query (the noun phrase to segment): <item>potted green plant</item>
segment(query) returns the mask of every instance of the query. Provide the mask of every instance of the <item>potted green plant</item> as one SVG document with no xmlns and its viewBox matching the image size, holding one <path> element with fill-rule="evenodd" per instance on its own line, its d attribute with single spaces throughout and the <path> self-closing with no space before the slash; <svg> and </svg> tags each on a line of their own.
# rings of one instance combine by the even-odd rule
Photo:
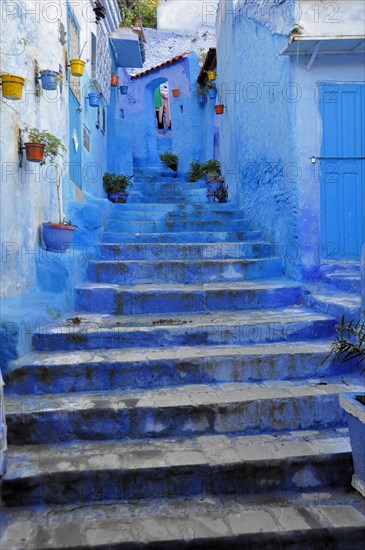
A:
<svg viewBox="0 0 365 550">
<path fill-rule="evenodd" d="M 106 192 L 109 200 L 114 203 L 126 203 L 128 196 L 127 189 L 132 188 L 134 184 L 130 181 L 133 177 L 133 175 L 128 177 L 123 174 L 118 175 L 110 173 L 105 173 L 103 177 L 103 185 Z"/>
<path fill-rule="evenodd" d="M 190 182 L 194 182 L 204 178 L 205 174 L 204 173 L 203 166 L 199 161 L 195 160 L 190 163 L 188 172 L 187 174 L 189 183 Z"/>
<path fill-rule="evenodd" d="M 24 145 L 26 152 L 26 157 L 28 161 L 33 162 L 42 163 L 47 161 L 54 162 L 54 158 L 66 151 L 66 149 L 61 140 L 46 130 L 41 130 L 35 127 L 30 127 L 26 124 L 21 131 L 27 136 L 27 140 Z"/>
<path fill-rule="evenodd" d="M 200 104 L 204 104 L 206 100 L 206 89 L 198 84 L 197 83 L 196 89 L 196 93 L 199 105 Z"/>
<path fill-rule="evenodd" d="M 166 152 L 167 153 L 160 154 L 160 158 L 163 163 L 169 168 L 174 171 L 177 172 L 178 168 L 178 156 L 172 153 Z"/>
<path fill-rule="evenodd" d="M 357 490 L 365 497 L 365 455 L 364 451 L 365 431 L 365 394 L 346 394 L 340 395 L 340 405 L 344 409 L 348 423 L 350 440 L 351 444 L 354 468 L 354 473 L 352 479 L 352 486 Z M 340 324 L 335 326 L 336 338 L 331 347 L 326 359 L 331 359 L 341 364 L 350 361 L 355 362 L 357 367 L 362 367 L 361 374 L 365 373 L 365 321 L 364 319 L 355 323 L 353 320 L 346 322 L 343 315 Z"/>
<path fill-rule="evenodd" d="M 215 83 L 212 81 L 208 81 L 205 87 L 205 89 L 210 99 L 215 99 L 217 95 L 217 89 Z"/>
</svg>

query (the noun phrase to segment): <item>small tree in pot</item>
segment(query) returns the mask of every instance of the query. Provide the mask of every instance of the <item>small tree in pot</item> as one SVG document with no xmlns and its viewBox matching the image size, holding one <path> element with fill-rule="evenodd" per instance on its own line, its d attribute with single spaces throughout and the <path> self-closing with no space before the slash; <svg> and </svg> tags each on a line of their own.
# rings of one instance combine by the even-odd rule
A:
<svg viewBox="0 0 365 550">
<path fill-rule="evenodd" d="M 167 167 L 176 172 L 178 168 L 178 156 L 172 153 L 167 152 L 160 155 L 160 159 Z"/>
</svg>

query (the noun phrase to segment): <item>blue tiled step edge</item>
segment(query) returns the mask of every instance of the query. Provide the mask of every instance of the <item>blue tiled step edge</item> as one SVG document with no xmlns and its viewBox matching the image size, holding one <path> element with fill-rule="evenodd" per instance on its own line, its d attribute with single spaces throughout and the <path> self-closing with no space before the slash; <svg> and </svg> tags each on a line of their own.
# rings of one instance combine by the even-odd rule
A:
<svg viewBox="0 0 365 550">
<path fill-rule="evenodd" d="M 261 434 L 257 436 L 216 436 L 176 439 L 92 442 L 75 442 L 71 444 L 9 447 L 9 469 L 3 481 L 2 493 L 4 502 L 9 505 L 22 505 L 52 503 L 60 504 L 105 501 L 189 497 L 212 495 L 223 495 L 272 494 L 272 491 L 309 491 L 315 487 L 317 491 L 331 487 L 344 488 L 350 483 L 352 470 L 350 443 L 345 430 L 318 432 L 293 432 L 286 434 Z"/>
<path fill-rule="evenodd" d="M 127 439 L 175 437 L 226 434 L 259 434 L 266 431 L 277 432 L 302 429 L 307 430 L 333 428 L 345 425 L 344 411 L 339 404 L 339 393 L 362 391 L 363 387 L 358 376 L 355 380 L 332 377 L 326 380 L 316 379 L 298 382 L 275 380 L 270 382 L 187 385 L 169 388 L 64 394 L 46 394 L 41 396 L 13 395 L 6 398 L 6 420 L 8 428 L 8 443 L 23 445 L 72 441 L 76 439 L 93 441 L 113 439 L 122 440 Z"/>
<path fill-rule="evenodd" d="M 189 313 L 176 315 L 120 316 L 109 315 L 79 314 L 64 322 L 52 322 L 36 332 L 33 337 L 33 347 L 39 351 L 60 351 L 105 348 L 149 348 L 175 346 L 233 345 L 272 342 L 320 339 L 333 339 L 335 319 L 322 314 L 316 314 L 304 308 L 288 307 L 279 309 L 196 313 Z"/>
</svg>

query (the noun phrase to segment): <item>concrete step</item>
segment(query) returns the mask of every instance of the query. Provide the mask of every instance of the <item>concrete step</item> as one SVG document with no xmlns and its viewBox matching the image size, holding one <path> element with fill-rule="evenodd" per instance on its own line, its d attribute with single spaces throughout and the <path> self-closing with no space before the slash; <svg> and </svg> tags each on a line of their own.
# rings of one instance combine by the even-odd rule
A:
<svg viewBox="0 0 365 550">
<path fill-rule="evenodd" d="M 190 200 L 194 202 L 208 203 L 207 194 L 207 189 L 202 188 L 198 189 L 177 191 L 161 191 L 160 193 L 151 191 L 131 191 L 128 200 L 128 204 L 137 203 L 174 203 L 187 202 Z"/>
<path fill-rule="evenodd" d="M 190 232 L 195 231 L 238 231 L 245 231 L 249 230 L 249 225 L 247 221 L 241 219 L 237 220 L 226 220 L 218 219 L 214 220 L 204 219 L 186 219 L 176 220 L 172 217 L 156 221 L 136 221 L 132 220 L 116 221 L 110 221 L 106 230 L 109 233 L 121 233 L 125 232 L 148 233 L 179 232 L 186 231 Z"/>
<path fill-rule="evenodd" d="M 89 314 L 83 314 L 58 323 L 53 322 L 34 333 L 33 340 L 34 349 L 40 351 L 61 351 L 106 348 L 110 349 L 167 347 L 172 346 L 214 346 L 241 345 L 319 339 L 333 339 L 335 320 L 329 316 L 314 313 L 304 308 L 287 307 L 276 309 L 197 313 L 189 313 L 165 316 L 157 315 L 138 315 L 128 316 Z M 212 349 L 206 348 L 207 354 L 212 353 Z"/>
<path fill-rule="evenodd" d="M 194 212 L 198 213 L 207 212 L 205 213 L 216 212 L 233 211 L 242 214 L 242 207 L 238 206 L 236 203 L 230 202 L 220 204 L 216 203 L 201 202 L 199 201 L 195 202 L 189 199 L 189 201 L 166 203 L 162 203 L 157 201 L 154 203 L 148 203 L 148 205 L 142 202 L 140 203 L 117 203 L 112 205 L 112 215 L 116 216 L 130 210 L 133 211 L 139 211 L 147 213 L 155 211 L 156 212 L 164 211 L 167 212 L 171 211 L 176 212 Z"/>
<path fill-rule="evenodd" d="M 361 297 L 349 292 L 344 292 L 334 288 L 327 284 L 317 284 L 313 285 L 305 285 L 302 292 L 304 304 L 315 311 L 324 313 L 334 317 L 335 317 L 339 322 L 344 314 L 346 320 L 353 320 L 358 321 L 361 316 Z"/>
<path fill-rule="evenodd" d="M 299 497 L 287 492 L 268 497 L 254 496 L 224 498 L 211 496 L 198 498 L 158 500 L 151 502 L 142 501 L 138 503 L 98 503 L 80 506 L 56 505 L 26 507 L 19 510 L 10 508 L 3 510 L 3 529 L 0 535 L 0 547 L 6 550 L 63 550 L 67 547 L 75 550 L 98 549 L 102 548 L 128 550 L 143 548 L 154 550 L 228 550 L 267 550 L 271 548 L 293 550 L 311 550 L 315 541 L 317 549 L 361 550 L 365 534 L 363 505 L 356 495 L 344 493 L 338 490 L 325 493 L 309 492 Z"/>
<path fill-rule="evenodd" d="M 330 430 L 321 432 L 293 431 L 287 434 L 261 434 L 257 436 L 210 436 L 155 440 L 76 442 L 69 444 L 15 446 L 9 448 L 9 467 L 2 483 L 2 498 L 7 506 L 42 504 L 71 504 L 102 501 L 123 501 L 127 500 L 207 496 L 256 494 L 261 496 L 290 490 L 306 492 L 312 490 L 323 491 L 330 487 L 345 488 L 350 484 L 352 472 L 351 447 L 346 430 Z"/>
<path fill-rule="evenodd" d="M 255 309 L 291 306 L 300 303 L 300 287 L 297 283 L 284 279 L 271 279 L 267 281 L 212 283 L 198 285 L 188 284 L 154 284 L 127 286 L 91 283 L 75 289 L 76 310 L 80 312 L 86 312 L 105 313 L 119 315 L 176 313 Z"/>
<path fill-rule="evenodd" d="M 121 260 L 156 260 L 157 258 L 165 260 L 216 260 L 261 258 L 273 256 L 272 247 L 270 243 L 261 241 L 257 242 L 237 242 L 229 243 L 225 242 L 209 243 L 143 243 L 109 244 L 105 243 L 98 246 L 93 258 L 91 254 L 89 259 L 102 260 L 110 260 L 114 261 Z"/>
<path fill-rule="evenodd" d="M 162 348 L 156 347 L 150 348 L 104 349 L 63 352 L 33 352 L 12 363 L 4 374 L 7 395 L 14 394 L 29 394 L 83 392 L 99 390 L 136 389 L 147 389 L 177 386 L 181 384 L 203 384 L 237 382 L 249 382 L 280 379 L 284 380 L 314 378 L 324 378 L 335 374 L 348 373 L 347 369 L 329 361 L 324 362 L 330 346 L 330 341 L 307 342 L 282 342 L 271 344 L 216 346 L 186 346 Z"/>
<path fill-rule="evenodd" d="M 175 220 L 188 219 L 202 219 L 217 220 L 244 219 L 243 211 L 235 210 L 204 209 L 190 208 L 191 209 L 174 206 L 170 209 L 136 209 L 132 209 L 133 205 L 129 205 L 129 209 L 119 210 L 113 210 L 110 220 L 115 221 L 122 221 L 127 219 L 140 220 L 156 220 L 168 218 L 171 218 Z"/>
<path fill-rule="evenodd" d="M 202 189 L 206 189 L 206 184 L 202 181 L 191 182 L 183 181 L 179 180 L 145 182 L 141 181 L 134 182 L 133 187 L 133 191 L 144 192 L 160 193 L 167 191 L 176 191 L 184 193 L 188 193 L 193 190 Z"/>
<path fill-rule="evenodd" d="M 112 283 L 122 285 L 140 285 L 147 284 L 153 281 L 157 281 L 161 284 L 168 283 L 181 283 L 194 284 L 214 282 L 252 280 L 273 276 L 278 278 L 282 273 L 282 263 L 280 258 L 266 258 L 262 259 L 222 260 L 171 260 L 149 261 L 142 260 L 134 261 L 103 261 L 89 262 L 86 276 L 89 281 L 100 283 Z"/>
<path fill-rule="evenodd" d="M 355 294 L 359 296 L 361 295 L 361 278 L 360 273 L 356 272 L 350 273 L 338 273 L 334 272 L 322 276 L 322 281 L 329 283 L 337 289 L 344 292 Z"/>
<path fill-rule="evenodd" d="M 6 420 L 8 428 L 8 443 L 20 445 L 66 442 L 77 440 L 89 441 L 176 437 L 225 434 L 261 434 L 266 431 L 277 432 L 302 429 L 309 430 L 337 428 L 346 424 L 343 408 L 339 406 L 339 394 L 346 392 L 360 392 L 364 388 L 358 377 L 346 379 L 333 377 L 326 379 L 310 379 L 306 381 L 277 381 L 250 383 L 235 383 L 202 385 L 189 385 L 158 389 L 75 393 L 70 394 L 16 395 L 7 396 L 5 400 Z"/>
<path fill-rule="evenodd" d="M 179 231 L 156 233 L 113 232 L 107 231 L 103 234 L 102 242 L 107 243 L 116 243 L 120 244 L 131 243 L 164 243 L 168 242 L 177 243 L 200 243 L 233 242 L 256 241 L 261 239 L 261 231 Z"/>
</svg>

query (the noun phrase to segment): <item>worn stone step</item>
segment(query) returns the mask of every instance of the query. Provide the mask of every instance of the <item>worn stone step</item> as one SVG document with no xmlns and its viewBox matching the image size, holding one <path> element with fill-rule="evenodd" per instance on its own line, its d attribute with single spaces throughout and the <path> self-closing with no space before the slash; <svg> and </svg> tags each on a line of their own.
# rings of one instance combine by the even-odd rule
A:
<svg viewBox="0 0 365 550">
<path fill-rule="evenodd" d="M 360 297 L 361 291 L 361 278 L 360 273 L 354 271 L 353 273 L 329 273 L 322 276 L 322 280 L 334 286 L 341 291 L 359 295 Z"/>
<path fill-rule="evenodd" d="M 317 339 L 333 337 L 335 320 L 323 314 L 316 314 L 304 308 L 289 307 L 270 310 L 233 311 L 196 314 L 190 313 L 164 316 L 158 315 L 142 315 L 124 316 L 89 314 L 82 314 L 58 323 L 53 322 L 36 331 L 33 337 L 33 346 L 35 350 L 44 351 L 93 349 L 104 348 L 116 348 L 120 349 L 138 347 L 149 348 L 175 346 L 214 345 L 230 345 Z"/>
<path fill-rule="evenodd" d="M 99 390 L 136 389 L 147 389 L 177 386 L 183 384 L 203 384 L 237 382 L 250 382 L 279 379 L 284 380 L 295 379 L 299 380 L 313 377 L 324 378 L 336 374 L 349 372 L 345 367 L 324 360 L 330 347 L 330 341 L 317 341 L 313 342 L 281 342 L 273 344 L 258 344 L 247 346 L 189 346 L 158 348 L 99 349 L 95 351 L 49 352 L 33 352 L 12 363 L 4 374 L 7 394 L 29 394 L 83 392 Z"/>
<path fill-rule="evenodd" d="M 233 211 L 242 213 L 242 207 L 235 203 L 231 202 L 219 204 L 220 203 L 212 203 L 189 200 L 189 201 L 166 203 L 161 203 L 157 201 L 154 203 L 148 203 L 148 207 L 145 203 L 115 203 L 112 207 L 112 215 L 116 216 L 130 210 L 135 211 L 139 211 L 147 213 L 154 211 L 162 211 L 169 212 L 167 211 L 186 212 L 208 212 L 206 213 L 215 212 Z"/>
<path fill-rule="evenodd" d="M 156 498 L 259 494 L 263 495 L 290 491 L 323 491 L 329 487 L 344 488 L 350 485 L 352 472 L 351 449 L 347 430 L 332 430 L 323 432 L 295 431 L 285 434 L 261 434 L 257 436 L 204 436 L 179 439 L 120 441 L 74 442 L 70 444 L 15 446 L 9 448 L 9 467 L 2 483 L 2 499 L 8 506 L 52 503 L 59 504 L 104 501 L 119 501 Z"/>
<path fill-rule="evenodd" d="M 172 217 L 165 217 L 164 219 L 156 221 L 137 220 L 111 221 L 106 230 L 108 232 L 121 233 L 125 232 L 148 233 L 176 232 L 187 231 L 226 231 L 246 231 L 250 228 L 247 221 L 242 219 L 234 220 L 226 220 L 218 219 L 214 220 L 204 219 L 181 219 L 176 220 Z"/>
<path fill-rule="evenodd" d="M 226 243 L 233 242 L 256 241 L 262 238 L 260 231 L 180 231 L 157 233 L 146 233 L 114 232 L 106 231 L 103 235 L 102 241 L 105 243 L 116 243 L 120 244 L 127 243 L 164 243 L 168 242 L 175 243 L 211 243 L 222 242 Z"/>
<path fill-rule="evenodd" d="M 274 279 L 266 281 L 208 283 L 199 285 L 187 284 L 155 284 L 127 286 L 91 283 L 75 289 L 76 310 L 81 312 L 112 313 L 116 315 L 153 314 L 200 312 L 222 310 L 238 310 L 267 308 L 291 306 L 300 303 L 300 287 L 297 283 L 283 279 Z"/>
<path fill-rule="evenodd" d="M 188 193 L 192 190 L 203 189 L 205 190 L 207 186 L 203 181 L 190 182 L 179 180 L 169 181 L 160 181 L 146 182 L 140 181 L 134 182 L 133 187 L 133 191 L 144 192 L 153 192 L 157 194 L 166 191 L 174 191 L 176 190 L 183 193 Z"/>
<path fill-rule="evenodd" d="M 80 506 L 56 505 L 26 507 L 19 510 L 12 508 L 3 510 L 3 528 L 0 534 L 0 547 L 6 550 L 63 550 L 67 548 L 78 550 L 106 548 L 110 549 L 131 550 L 142 548 L 153 550 L 228 550 L 263 550 L 285 548 L 289 550 L 311 550 L 315 541 L 317 549 L 361 550 L 365 532 L 363 507 L 357 496 L 338 491 L 322 493 L 314 491 L 298 497 L 290 493 L 267 497 L 209 497 L 144 501 L 137 503 L 98 503 Z"/>
<path fill-rule="evenodd" d="M 170 210 L 161 208 L 159 209 L 132 209 L 133 205 L 129 205 L 129 209 L 119 210 L 113 210 L 110 220 L 113 221 L 122 221 L 127 219 L 138 220 L 151 220 L 151 221 L 169 218 L 174 220 L 193 219 L 221 220 L 240 219 L 244 218 L 243 212 L 238 210 L 227 210 L 211 209 L 185 208 L 174 205 Z"/>
<path fill-rule="evenodd" d="M 174 203 L 187 202 L 187 201 L 207 203 L 208 202 L 207 195 L 207 190 L 203 188 L 200 189 L 168 191 L 154 192 L 152 190 L 148 191 L 131 191 L 128 200 L 128 204 L 137 203 L 166 203 Z"/>
<path fill-rule="evenodd" d="M 361 316 L 361 297 L 352 293 L 341 291 L 335 288 L 331 288 L 329 284 L 317 284 L 313 285 L 305 285 L 303 288 L 303 300 L 306 306 L 309 307 L 315 311 L 325 313 L 334 317 L 335 317 L 339 322 L 344 314 L 346 320 L 350 321 L 351 320 L 358 321 Z"/>
<path fill-rule="evenodd" d="M 89 260 L 154 260 L 158 259 L 169 260 L 178 260 L 182 259 L 197 260 L 217 260 L 238 259 L 243 258 L 247 259 L 256 258 L 273 257 L 273 249 L 270 243 L 261 241 L 257 242 L 237 242 L 229 243 L 225 242 L 209 243 L 141 243 L 109 244 L 105 243 L 97 246 L 94 253 L 90 252 Z"/>
<path fill-rule="evenodd" d="M 267 258 L 265 259 L 218 260 L 173 260 L 147 261 L 143 260 L 133 261 L 103 261 L 89 262 L 87 270 L 87 279 L 92 282 L 103 283 L 110 283 L 122 285 L 141 285 L 156 281 L 161 284 L 168 283 L 180 283 L 197 284 L 201 283 L 241 281 L 247 279 L 253 280 L 272 276 L 279 277 L 282 273 L 282 263 L 280 258 Z"/>
<path fill-rule="evenodd" d="M 266 431 L 275 432 L 290 430 L 335 428 L 345 424 L 344 412 L 339 403 L 339 394 L 346 392 L 359 392 L 364 389 L 358 378 L 334 378 L 326 379 L 310 379 L 306 381 L 273 381 L 267 382 L 187 385 L 169 388 L 160 388 L 148 390 L 136 390 L 77 393 L 70 394 L 18 395 L 6 396 L 5 405 L 9 444 L 23 445 L 72 441 L 76 439 L 84 440 L 135 439 L 148 437 L 155 438 L 221 434 L 258 434 Z"/>
</svg>

